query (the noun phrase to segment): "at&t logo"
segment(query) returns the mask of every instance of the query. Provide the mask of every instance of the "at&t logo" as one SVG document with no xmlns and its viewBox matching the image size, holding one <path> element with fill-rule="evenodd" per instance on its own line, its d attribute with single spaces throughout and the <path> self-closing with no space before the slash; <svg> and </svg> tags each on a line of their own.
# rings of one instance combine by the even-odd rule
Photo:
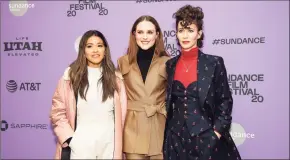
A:
<svg viewBox="0 0 290 160">
<path fill-rule="evenodd" d="M 12 93 L 14 93 L 17 89 L 17 83 L 13 80 L 9 80 L 6 85 L 7 90 Z"/>
<path fill-rule="evenodd" d="M 20 83 L 19 87 L 17 83 L 15 80 L 9 80 L 6 85 L 7 90 L 12 93 L 16 92 L 17 90 L 22 91 L 39 91 L 40 89 L 40 87 L 41 83 L 39 82 L 24 82 Z"/>
</svg>

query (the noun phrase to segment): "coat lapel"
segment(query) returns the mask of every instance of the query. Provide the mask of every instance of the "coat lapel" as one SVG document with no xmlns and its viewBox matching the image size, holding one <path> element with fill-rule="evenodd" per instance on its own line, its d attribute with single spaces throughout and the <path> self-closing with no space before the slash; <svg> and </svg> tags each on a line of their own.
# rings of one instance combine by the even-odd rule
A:
<svg viewBox="0 0 290 160">
<path fill-rule="evenodd" d="M 204 103 L 208 93 L 209 89 L 211 86 L 212 79 L 214 74 L 214 70 L 215 68 L 214 64 L 209 58 L 209 56 L 199 51 L 198 54 L 197 74 L 198 78 L 198 87 L 199 101 L 201 106 L 203 106 Z M 171 99 L 172 86 L 174 78 L 174 74 L 176 70 L 176 65 L 180 57 L 180 55 L 178 55 L 167 62 L 167 68 L 166 66 L 168 77 L 168 82 L 167 99 L 166 103 L 167 113 L 169 110 L 169 106 Z"/>
<path fill-rule="evenodd" d="M 137 73 L 136 78 L 137 82 L 138 80 L 138 84 L 142 85 L 145 89 L 149 87 L 147 86 L 151 84 L 147 82 L 151 81 L 150 80 L 150 79 L 155 77 L 156 75 L 156 74 L 154 71 L 153 75 L 151 70 L 155 65 L 156 61 L 158 58 L 158 57 L 155 52 L 155 54 L 153 56 L 149 66 L 145 81 L 144 83 L 143 79 L 142 74 L 139 66 L 136 60 L 134 63 L 133 61 L 132 68 Z M 151 76 L 152 73 L 152 77 Z"/>
<path fill-rule="evenodd" d="M 136 76 L 134 80 L 135 80 L 135 83 L 143 87 L 145 87 L 145 85 L 143 81 L 142 75 L 139 67 L 137 61 L 136 61 L 132 63 L 132 68 L 134 71 L 135 74 L 136 72 Z"/>
<path fill-rule="evenodd" d="M 212 79 L 214 74 L 214 66 L 208 58 L 209 58 L 208 55 L 205 54 L 200 51 L 199 50 L 198 57 L 198 64 L 197 68 L 198 82 L 198 91 L 200 104 L 202 107 L 204 103 L 208 93 L 209 89 L 211 86 Z"/>
<path fill-rule="evenodd" d="M 180 57 L 180 55 L 178 55 L 171 59 L 166 63 L 167 81 L 168 85 L 167 83 L 167 94 L 166 107 L 168 113 L 169 110 L 169 106 L 171 99 L 172 86 L 174 78 L 176 67 L 177 62 Z"/>
<path fill-rule="evenodd" d="M 64 92 L 65 97 L 67 97 L 65 104 L 67 104 L 66 108 L 68 113 L 69 122 L 71 126 L 74 130 L 76 129 L 76 125 L 77 119 L 76 121 L 77 115 L 77 94 L 75 94 L 71 85 L 71 83 L 69 73 L 71 68 L 69 66 L 65 71 L 62 78 L 63 78 L 63 82 Z"/>
<path fill-rule="evenodd" d="M 156 53 L 154 53 L 150 64 L 148 70 L 145 81 L 144 85 L 145 87 L 145 89 L 149 89 L 150 87 L 152 89 L 150 85 L 150 82 L 151 80 L 156 78 L 156 72 L 151 70 L 155 67 L 156 67 L 158 61 L 157 61 L 159 57 L 158 57 Z M 140 74 L 142 82 L 143 82 L 143 78 L 142 77 L 141 72 L 139 69 L 140 73 Z"/>
</svg>

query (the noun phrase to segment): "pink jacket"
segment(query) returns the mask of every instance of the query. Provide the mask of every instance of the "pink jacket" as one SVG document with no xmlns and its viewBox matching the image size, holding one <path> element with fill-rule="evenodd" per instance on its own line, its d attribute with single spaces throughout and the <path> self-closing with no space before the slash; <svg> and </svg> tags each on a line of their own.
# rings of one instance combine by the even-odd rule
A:
<svg viewBox="0 0 290 160">
<path fill-rule="evenodd" d="M 54 132 L 58 139 L 57 147 L 56 152 L 55 159 L 61 159 L 61 154 L 62 148 L 66 147 L 67 143 L 63 144 L 68 138 L 73 136 L 75 125 L 76 106 L 76 102 L 73 90 L 70 86 L 70 82 L 69 73 L 70 68 L 67 68 L 64 74 L 59 81 L 55 92 L 52 99 L 52 106 L 50 116 Z M 122 75 L 118 72 L 116 72 L 117 79 L 117 83 L 120 89 L 120 90 L 117 94 L 117 90 L 114 95 L 115 111 L 115 147 L 114 158 L 121 159 L 122 157 L 122 136 L 124 123 L 126 115 L 127 105 L 127 100 L 125 88 Z"/>
</svg>

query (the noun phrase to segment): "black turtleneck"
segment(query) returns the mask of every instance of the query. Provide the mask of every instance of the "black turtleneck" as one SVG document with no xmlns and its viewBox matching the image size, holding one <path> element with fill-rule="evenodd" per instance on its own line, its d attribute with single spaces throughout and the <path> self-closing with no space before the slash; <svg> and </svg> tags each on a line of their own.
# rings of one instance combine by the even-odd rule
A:
<svg viewBox="0 0 290 160">
<path fill-rule="evenodd" d="M 145 84 L 146 77 L 152 60 L 154 53 L 155 49 L 155 45 L 150 48 L 146 50 L 141 49 L 143 48 L 138 47 L 137 58 L 137 62 L 140 69 L 142 75 L 143 81 Z"/>
</svg>

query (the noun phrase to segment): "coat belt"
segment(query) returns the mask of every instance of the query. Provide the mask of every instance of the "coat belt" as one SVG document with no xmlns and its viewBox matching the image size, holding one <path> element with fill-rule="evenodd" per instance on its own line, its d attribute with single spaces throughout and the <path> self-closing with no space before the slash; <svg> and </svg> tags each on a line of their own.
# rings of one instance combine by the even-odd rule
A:
<svg viewBox="0 0 290 160">
<path fill-rule="evenodd" d="M 163 114 L 165 117 L 166 115 L 165 102 L 158 104 L 147 104 L 143 102 L 139 101 L 134 101 L 128 100 L 128 105 L 127 109 L 130 110 L 135 111 L 146 112 L 147 117 L 150 117 L 156 114 L 156 113 Z"/>
</svg>

